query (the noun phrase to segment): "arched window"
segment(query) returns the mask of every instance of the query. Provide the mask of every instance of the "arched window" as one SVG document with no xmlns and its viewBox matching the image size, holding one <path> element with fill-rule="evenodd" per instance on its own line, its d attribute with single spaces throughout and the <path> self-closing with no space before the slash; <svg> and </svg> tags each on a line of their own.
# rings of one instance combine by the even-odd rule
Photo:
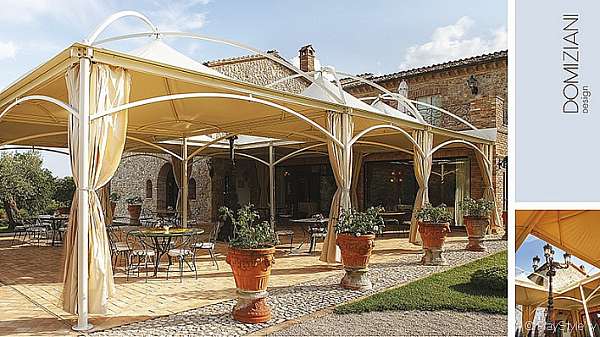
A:
<svg viewBox="0 0 600 337">
<path fill-rule="evenodd" d="M 194 178 L 190 178 L 188 185 L 188 199 L 191 200 L 196 200 L 196 181 Z"/>
<path fill-rule="evenodd" d="M 152 182 L 151 180 L 147 180 L 146 183 L 146 198 L 152 198 L 153 196 L 153 187 Z"/>
</svg>

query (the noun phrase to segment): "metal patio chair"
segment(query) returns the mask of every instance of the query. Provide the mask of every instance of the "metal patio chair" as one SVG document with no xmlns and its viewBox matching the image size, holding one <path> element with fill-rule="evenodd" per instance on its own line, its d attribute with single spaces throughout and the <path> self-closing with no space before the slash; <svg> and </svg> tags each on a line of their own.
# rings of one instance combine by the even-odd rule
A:
<svg viewBox="0 0 600 337">
<path fill-rule="evenodd" d="M 184 264 L 186 264 L 190 270 L 195 273 L 195 279 L 198 279 L 197 269 L 195 261 L 196 255 L 194 246 L 196 245 L 198 236 L 196 233 L 184 237 L 180 237 L 175 240 L 174 248 L 170 249 L 167 254 L 169 259 L 169 263 L 167 267 L 167 271 L 166 275 L 167 281 L 169 278 L 169 271 L 172 264 L 172 258 L 177 260 L 179 269 L 178 270 L 180 274 L 180 283 L 182 283 L 184 268 Z"/>
<path fill-rule="evenodd" d="M 197 242 L 191 247 L 195 250 L 207 250 L 213 263 L 219 271 L 219 266 L 214 251 L 219 231 L 222 226 L 222 222 L 219 221 L 214 224 L 208 239 L 208 241 L 204 242 Z"/>
</svg>

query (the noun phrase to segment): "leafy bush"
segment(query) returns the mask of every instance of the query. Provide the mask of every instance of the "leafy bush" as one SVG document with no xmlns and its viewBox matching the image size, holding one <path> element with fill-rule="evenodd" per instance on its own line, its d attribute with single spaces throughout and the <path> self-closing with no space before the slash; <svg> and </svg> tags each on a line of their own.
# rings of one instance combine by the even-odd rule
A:
<svg viewBox="0 0 600 337">
<path fill-rule="evenodd" d="M 452 219 L 453 219 L 453 215 L 449 212 L 445 204 L 440 204 L 439 206 L 433 207 L 430 203 L 426 203 L 423 208 L 422 208 L 416 213 L 416 217 L 419 221 L 427 223 L 441 224 L 446 223 Z"/>
<path fill-rule="evenodd" d="M 494 207 L 493 201 L 481 198 L 482 199 L 477 200 L 467 197 L 460 204 L 460 206 L 463 211 L 464 216 L 478 217 L 482 217 L 487 218 L 489 217 Z"/>
<path fill-rule="evenodd" d="M 76 189 L 74 181 L 72 177 L 65 177 L 63 178 L 56 178 L 54 182 L 55 188 L 53 199 L 58 203 L 58 207 L 70 207 Z"/>
<path fill-rule="evenodd" d="M 142 198 L 138 196 L 134 196 L 132 197 L 128 197 L 126 200 L 127 204 L 130 205 L 141 205 L 143 202 Z"/>
<path fill-rule="evenodd" d="M 477 287 L 486 287 L 493 290 L 500 292 L 507 292 L 507 286 L 508 282 L 507 280 L 508 276 L 508 272 L 506 266 L 492 266 L 483 269 L 477 270 L 471 277 L 471 284 Z"/>
<path fill-rule="evenodd" d="M 354 209 L 346 210 L 342 210 L 336 226 L 336 232 L 341 233 L 352 234 L 358 236 L 364 234 L 374 234 L 378 226 L 383 224 L 383 219 L 380 214 L 383 210 L 383 208 L 379 206 L 377 207 L 371 207 L 365 212 L 360 212 Z"/>
<path fill-rule="evenodd" d="M 222 219 L 226 221 L 229 217 L 233 225 L 233 237 L 229 243 L 231 247 L 243 249 L 254 249 L 265 248 L 277 245 L 278 241 L 277 236 L 267 221 L 255 223 L 260 219 L 258 212 L 253 209 L 253 204 L 248 204 L 238 209 L 236 214 L 227 207 L 223 206 L 219 210 Z"/>
</svg>

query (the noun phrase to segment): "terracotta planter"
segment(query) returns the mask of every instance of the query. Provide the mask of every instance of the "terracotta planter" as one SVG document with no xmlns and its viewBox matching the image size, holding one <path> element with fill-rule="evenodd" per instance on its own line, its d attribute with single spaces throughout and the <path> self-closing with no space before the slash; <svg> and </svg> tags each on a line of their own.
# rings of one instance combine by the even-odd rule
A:
<svg viewBox="0 0 600 337">
<path fill-rule="evenodd" d="M 449 223 L 430 223 L 420 222 L 418 229 L 423 242 L 424 254 L 421 262 L 426 265 L 447 265 L 447 262 L 443 256 L 443 251 L 446 235 L 450 232 Z"/>
<path fill-rule="evenodd" d="M 116 202 L 111 201 L 110 204 L 111 209 L 111 213 L 114 215 L 115 214 L 116 206 L 117 206 Z"/>
<path fill-rule="evenodd" d="M 482 244 L 488 228 L 489 226 L 489 218 L 481 217 L 464 216 L 464 221 L 466 228 L 468 236 L 469 241 L 466 247 L 466 250 L 473 251 L 485 251 L 486 249 Z"/>
<path fill-rule="evenodd" d="M 230 247 L 227 255 L 226 262 L 231 266 L 238 292 L 238 299 L 233 311 L 233 317 L 237 320 L 246 323 L 260 323 L 268 321 L 271 317 L 271 313 L 270 308 L 266 302 L 268 284 L 272 265 L 274 264 L 274 259 L 275 247 L 260 249 L 238 249 Z"/>
<path fill-rule="evenodd" d="M 350 234 L 339 234 L 336 240 L 336 244 L 340 247 L 342 260 L 346 273 L 341 282 L 341 286 L 347 289 L 358 290 L 368 290 L 373 288 L 367 274 L 369 261 L 374 244 L 375 234 L 357 236 Z"/>
<path fill-rule="evenodd" d="M 131 205 L 131 204 L 127 206 L 127 209 L 131 220 L 138 221 L 140 221 L 139 220 L 141 213 L 141 205 Z"/>
</svg>

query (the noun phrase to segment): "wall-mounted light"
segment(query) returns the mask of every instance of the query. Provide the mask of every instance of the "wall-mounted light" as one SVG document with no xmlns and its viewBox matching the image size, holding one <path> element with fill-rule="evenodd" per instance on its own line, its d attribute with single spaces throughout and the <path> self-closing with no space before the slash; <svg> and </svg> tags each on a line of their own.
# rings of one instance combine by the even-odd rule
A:
<svg viewBox="0 0 600 337">
<path fill-rule="evenodd" d="M 477 95 L 479 90 L 478 87 L 478 81 L 473 74 L 468 78 L 467 83 L 468 87 L 469 87 L 471 92 L 473 95 Z"/>
</svg>

